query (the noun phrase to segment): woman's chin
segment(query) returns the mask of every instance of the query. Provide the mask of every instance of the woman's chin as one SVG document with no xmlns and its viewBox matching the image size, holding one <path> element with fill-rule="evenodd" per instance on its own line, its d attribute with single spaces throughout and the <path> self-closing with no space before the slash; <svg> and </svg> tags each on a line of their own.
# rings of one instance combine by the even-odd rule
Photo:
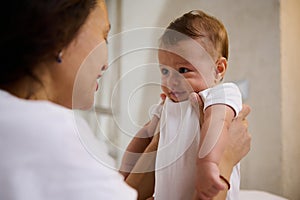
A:
<svg viewBox="0 0 300 200">
<path fill-rule="evenodd" d="M 76 100 L 73 99 L 72 109 L 87 110 L 91 109 L 94 105 L 94 96 L 91 96 L 93 97 L 82 99 L 84 98 L 76 99 L 78 100 L 74 99 Z"/>
</svg>

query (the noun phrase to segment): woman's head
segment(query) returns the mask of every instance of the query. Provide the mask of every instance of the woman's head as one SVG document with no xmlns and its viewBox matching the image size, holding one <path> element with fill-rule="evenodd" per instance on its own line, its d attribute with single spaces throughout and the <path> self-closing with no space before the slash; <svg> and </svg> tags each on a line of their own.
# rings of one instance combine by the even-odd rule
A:
<svg viewBox="0 0 300 200">
<path fill-rule="evenodd" d="M 0 84 L 8 84 L 30 72 L 32 68 L 33 68 L 41 62 L 55 62 L 55 57 L 59 51 L 70 43 L 76 36 L 80 28 L 85 21 L 89 14 L 96 4 L 96 0 L 24 0 L 20 1 L 8 1 L 1 11 L 1 23 L 3 27 L 0 40 L 1 47 L 0 54 L 2 62 L 1 63 Z"/>
<path fill-rule="evenodd" d="M 0 87 L 5 88 L 10 88 L 20 81 L 25 79 L 40 84 L 40 88 L 45 90 L 48 99 L 64 106 L 71 107 L 72 91 L 75 78 L 80 65 L 88 54 L 94 48 L 106 39 L 109 28 L 105 4 L 101 1 L 93 0 L 24 0 L 20 1 L 8 1 L 1 13 L 1 24 L 5 28 L 1 30 L 0 47 L 1 65 L 0 70 Z M 102 61 L 98 64 L 100 68 L 98 72 L 92 71 L 98 76 L 102 67 L 107 63 L 106 52 L 106 45 L 103 45 L 105 49 Z M 62 51 L 62 63 L 57 63 L 57 56 Z M 25 95 L 29 98 L 37 92 L 34 90 Z M 20 90 L 20 83 L 17 89 Z"/>
</svg>

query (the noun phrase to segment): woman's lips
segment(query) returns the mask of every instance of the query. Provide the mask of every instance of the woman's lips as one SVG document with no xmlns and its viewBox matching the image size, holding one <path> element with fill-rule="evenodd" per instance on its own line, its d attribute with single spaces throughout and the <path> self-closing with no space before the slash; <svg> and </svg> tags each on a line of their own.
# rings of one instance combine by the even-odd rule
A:
<svg viewBox="0 0 300 200">
<path fill-rule="evenodd" d="M 99 86 L 99 84 L 97 80 L 98 80 L 103 76 L 99 74 L 97 77 L 96 84 L 96 92 L 98 90 Z"/>
<path fill-rule="evenodd" d="M 98 82 L 96 82 L 96 92 L 98 90 L 99 86 Z"/>
</svg>

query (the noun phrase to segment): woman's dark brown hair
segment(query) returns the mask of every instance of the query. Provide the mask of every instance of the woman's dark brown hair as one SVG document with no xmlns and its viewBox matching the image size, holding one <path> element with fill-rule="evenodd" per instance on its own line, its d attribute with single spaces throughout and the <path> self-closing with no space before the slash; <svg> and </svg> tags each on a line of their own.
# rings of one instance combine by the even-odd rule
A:
<svg viewBox="0 0 300 200">
<path fill-rule="evenodd" d="M 219 20 L 214 17 L 207 14 L 202 11 L 198 10 L 194 10 L 187 13 L 171 22 L 164 33 L 161 38 L 161 44 L 173 45 L 182 40 L 189 38 L 195 39 L 200 38 L 207 38 L 210 42 L 208 45 L 206 41 L 202 44 L 207 52 L 212 56 L 214 55 L 213 51 L 216 51 L 218 55 L 224 57 L 228 60 L 228 36 L 225 28 L 223 24 Z"/>
<path fill-rule="evenodd" d="M 1 25 L 0 44 L 0 86 L 12 83 L 26 75 L 31 75 L 32 69 L 42 62 L 50 62 L 55 61 L 55 57 L 61 49 L 65 47 L 74 39 L 90 13 L 96 5 L 97 0 L 9 0 L 2 6 L 0 14 Z"/>
</svg>

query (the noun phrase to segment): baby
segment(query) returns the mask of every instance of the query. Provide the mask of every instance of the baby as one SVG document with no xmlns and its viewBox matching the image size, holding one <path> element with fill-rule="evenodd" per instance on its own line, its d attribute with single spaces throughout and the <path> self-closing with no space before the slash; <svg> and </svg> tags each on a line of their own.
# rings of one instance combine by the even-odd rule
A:
<svg viewBox="0 0 300 200">
<path fill-rule="evenodd" d="M 227 199 L 238 199 L 239 183 L 239 165 L 235 167 L 230 178 L 231 184 L 219 172 L 218 166 L 227 143 L 228 137 L 228 129 L 233 118 L 238 114 L 242 107 L 241 95 L 237 86 L 232 83 L 220 84 L 227 69 L 228 49 L 228 40 L 227 33 L 222 23 L 215 18 L 200 11 L 192 11 L 170 23 L 162 37 L 158 55 L 162 77 L 162 89 L 167 97 L 163 105 L 160 105 L 153 110 L 153 114 L 160 119 L 160 136 L 156 160 L 155 189 L 155 199 L 192 199 L 196 188 L 200 197 L 205 197 L 225 188 L 224 182 L 230 189 L 227 194 Z M 201 129 L 197 112 L 188 100 L 192 92 L 199 93 L 204 104 L 202 123 Z"/>
<path fill-rule="evenodd" d="M 128 147 L 120 170 L 126 179 L 130 171 L 135 171 L 133 167 L 141 166 L 142 171 L 136 170 L 139 181 L 152 173 L 142 173 L 148 170 L 150 172 L 155 158 L 155 199 L 162 200 L 188 200 L 198 197 L 203 198 L 214 196 L 222 189 L 230 189 L 227 193 L 227 199 L 238 199 L 240 177 L 239 176 L 239 164 L 234 168 L 229 181 L 229 177 L 225 178 L 220 174 L 218 166 L 228 141 L 228 129 L 232 120 L 238 114 L 242 107 L 241 93 L 236 85 L 232 83 L 221 83 L 227 69 L 228 49 L 228 36 L 225 28 L 219 20 L 200 11 L 191 11 L 171 22 L 162 36 L 158 53 L 161 75 L 162 88 L 165 98 L 164 102 L 153 107 L 151 111 L 153 118 L 141 129 Z M 150 156 L 136 164 L 140 154 L 149 151 L 146 148 L 157 129 L 159 129 L 160 135 L 156 156 Z M 195 94 L 199 95 L 204 104 L 203 110 L 196 109 L 188 99 Z M 145 191 L 145 187 L 141 187 L 136 184 L 140 184 L 135 177 L 130 185 Z M 151 189 L 145 193 L 153 194 L 151 187 L 146 187 Z M 137 147 L 134 143 L 140 143 Z"/>
</svg>

